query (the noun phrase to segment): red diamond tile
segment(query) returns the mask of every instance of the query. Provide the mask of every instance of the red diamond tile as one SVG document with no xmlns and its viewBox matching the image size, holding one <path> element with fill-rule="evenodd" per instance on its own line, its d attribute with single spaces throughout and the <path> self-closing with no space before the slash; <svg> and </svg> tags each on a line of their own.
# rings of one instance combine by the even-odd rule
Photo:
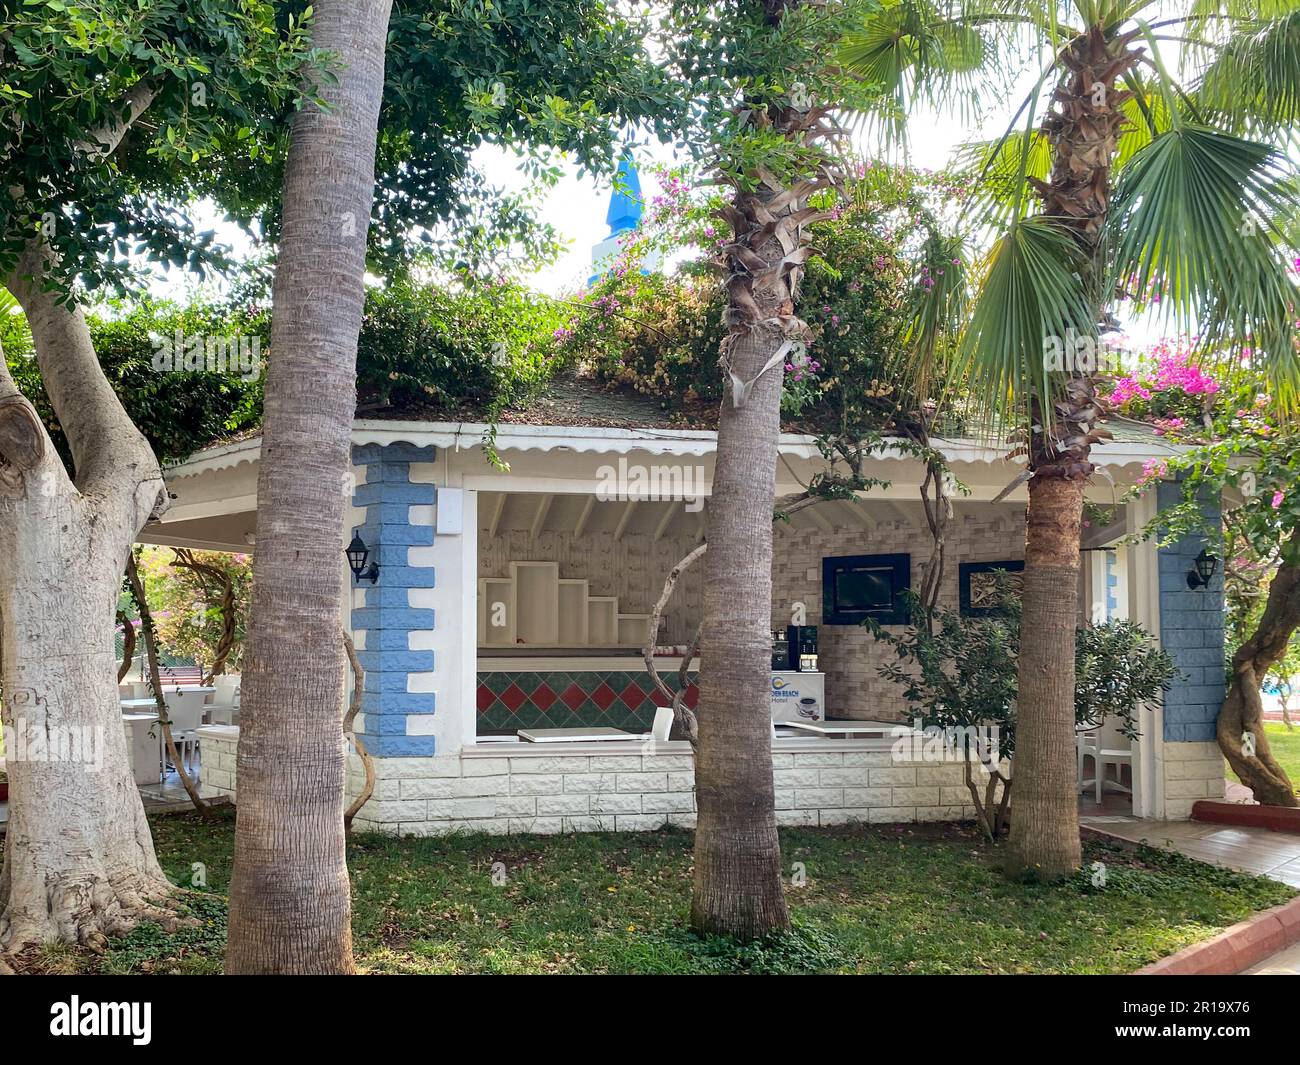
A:
<svg viewBox="0 0 1300 1065">
<path fill-rule="evenodd" d="M 685 702 L 687 706 L 693 709 L 697 707 L 699 695 L 699 691 L 698 686 L 694 684 L 689 684 L 686 691 Z"/>
<path fill-rule="evenodd" d="M 520 706 L 527 701 L 527 695 L 517 684 L 511 683 L 500 695 L 501 700 L 508 708 L 513 713 L 517 712 Z"/>
<path fill-rule="evenodd" d="M 603 681 L 590 695 L 591 700 L 603 711 L 607 711 L 609 707 L 618 697 L 611 687 Z"/>
<path fill-rule="evenodd" d="M 634 710 L 639 708 L 646 698 L 646 694 L 640 686 L 634 681 L 628 684 L 619 697 L 628 708 Z"/>
<path fill-rule="evenodd" d="M 480 712 L 487 710 L 496 699 L 496 695 L 484 684 L 478 685 L 476 695 L 477 707 Z"/>
<path fill-rule="evenodd" d="M 571 683 L 560 696 L 561 701 L 572 711 L 576 712 L 587 700 L 587 694 L 575 683 Z"/>
<path fill-rule="evenodd" d="M 532 704 L 544 712 L 548 710 L 557 701 L 558 697 L 548 684 L 542 681 L 529 697 Z"/>
</svg>

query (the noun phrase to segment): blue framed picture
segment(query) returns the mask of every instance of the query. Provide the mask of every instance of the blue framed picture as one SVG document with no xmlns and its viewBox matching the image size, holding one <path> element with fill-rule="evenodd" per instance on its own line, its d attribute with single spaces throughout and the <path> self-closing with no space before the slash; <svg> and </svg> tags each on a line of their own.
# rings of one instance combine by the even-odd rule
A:
<svg viewBox="0 0 1300 1065">
<path fill-rule="evenodd" d="M 882 624 L 909 624 L 910 617 L 901 593 L 910 586 L 910 554 L 880 554 L 831 557 L 823 557 L 823 607 L 821 620 L 823 625 L 858 625 L 870 618 Z"/>
<path fill-rule="evenodd" d="M 1019 559 L 998 561 L 975 563 L 960 563 L 959 568 L 959 599 L 960 615 L 970 617 L 985 617 L 997 613 L 996 584 L 995 576 L 999 571 L 1011 574 L 1022 573 L 1025 563 Z M 1017 586 L 1020 580 L 1016 579 L 1012 583 Z"/>
</svg>

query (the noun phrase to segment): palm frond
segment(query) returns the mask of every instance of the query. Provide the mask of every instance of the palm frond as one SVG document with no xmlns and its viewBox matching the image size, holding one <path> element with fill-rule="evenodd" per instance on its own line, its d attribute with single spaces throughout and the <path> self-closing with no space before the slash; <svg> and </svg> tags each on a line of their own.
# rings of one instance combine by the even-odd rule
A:
<svg viewBox="0 0 1300 1065">
<path fill-rule="evenodd" d="M 953 168 L 960 176 L 972 180 L 972 194 L 965 208 L 966 217 L 978 225 L 1005 221 L 1017 199 L 1023 197 L 1024 185 L 1022 176 L 1046 181 L 1052 165 L 1051 146 L 1048 138 L 1040 129 L 1034 129 L 1028 136 L 1013 134 L 994 140 L 970 142 L 959 147 L 955 155 Z"/>
<path fill-rule="evenodd" d="M 990 53 L 990 42 L 980 28 L 951 19 L 929 0 L 889 0 L 867 17 L 861 28 L 844 39 L 838 61 L 855 76 L 880 88 L 880 105 L 859 116 L 859 126 L 875 131 L 887 146 L 905 141 L 907 116 L 919 102 L 954 106 L 968 115 L 974 113 Z"/>
<path fill-rule="evenodd" d="M 1063 345 L 1069 336 L 1094 336 L 1096 315 L 1088 303 L 1079 248 L 1069 233 L 1051 218 L 1036 216 L 1016 220 L 991 249 L 980 266 L 967 325 L 958 342 L 957 370 L 981 405 L 1005 422 L 1021 425 L 1034 397 L 1049 411 L 1065 379 L 1046 356 L 1054 337 Z"/>
<path fill-rule="evenodd" d="M 960 236 L 935 231 L 930 233 L 918 257 L 918 272 L 902 310 L 903 329 L 899 355 L 905 362 L 895 370 L 907 379 L 917 395 L 929 395 L 933 381 L 943 378 L 950 341 L 959 335 L 969 309 L 969 252 Z"/>
<path fill-rule="evenodd" d="M 1235 132 L 1293 131 L 1300 118 L 1300 8 L 1275 19 L 1253 20 L 1238 27 L 1217 52 L 1202 74 L 1196 89 L 1198 100 L 1206 110 Z"/>
<path fill-rule="evenodd" d="M 1270 146 L 1204 127 L 1184 124 L 1159 136 L 1134 157 L 1120 178 L 1110 214 L 1108 239 L 1114 249 L 1107 291 L 1123 289 L 1140 294 L 1159 293 L 1137 303 L 1136 310 L 1151 309 L 1156 297 L 1160 314 L 1177 328 L 1199 333 L 1204 350 L 1225 357 L 1250 349 L 1270 373 L 1277 398 L 1290 407 L 1300 403 L 1300 366 L 1296 357 L 1296 310 L 1300 305 L 1300 287 L 1286 255 L 1285 236 L 1279 223 L 1294 208 L 1298 189 L 1284 158 Z"/>
</svg>

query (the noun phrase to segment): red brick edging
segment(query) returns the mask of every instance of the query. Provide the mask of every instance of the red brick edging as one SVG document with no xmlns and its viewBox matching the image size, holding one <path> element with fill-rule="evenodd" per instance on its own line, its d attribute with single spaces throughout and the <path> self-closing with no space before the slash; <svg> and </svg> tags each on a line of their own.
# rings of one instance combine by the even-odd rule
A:
<svg viewBox="0 0 1300 1065">
<path fill-rule="evenodd" d="M 1135 975 L 1231 975 L 1239 973 L 1300 940 L 1300 896 L 1230 927 L 1209 940 L 1186 948 L 1137 971 Z"/>
<path fill-rule="evenodd" d="M 1194 803 L 1191 815 L 1193 820 L 1202 822 L 1266 828 L 1271 830 L 1300 834 L 1300 808 L 1283 807 L 1257 804 L 1246 804 L 1201 800 Z"/>
</svg>

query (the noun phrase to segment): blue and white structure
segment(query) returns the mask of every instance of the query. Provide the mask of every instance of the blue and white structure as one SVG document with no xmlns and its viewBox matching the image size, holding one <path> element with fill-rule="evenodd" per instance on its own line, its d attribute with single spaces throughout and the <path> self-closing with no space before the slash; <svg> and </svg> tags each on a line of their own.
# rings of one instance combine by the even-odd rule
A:
<svg viewBox="0 0 1300 1065">
<path fill-rule="evenodd" d="M 619 164 L 605 221 L 609 229 L 608 235 L 592 249 L 592 271 L 588 284 L 593 283 L 609 270 L 622 252 L 628 239 L 636 232 L 644 216 L 645 206 L 638 171 L 630 154 L 625 154 Z M 661 264 L 661 256 L 655 251 L 642 265 L 643 271 L 657 270 Z"/>
</svg>

